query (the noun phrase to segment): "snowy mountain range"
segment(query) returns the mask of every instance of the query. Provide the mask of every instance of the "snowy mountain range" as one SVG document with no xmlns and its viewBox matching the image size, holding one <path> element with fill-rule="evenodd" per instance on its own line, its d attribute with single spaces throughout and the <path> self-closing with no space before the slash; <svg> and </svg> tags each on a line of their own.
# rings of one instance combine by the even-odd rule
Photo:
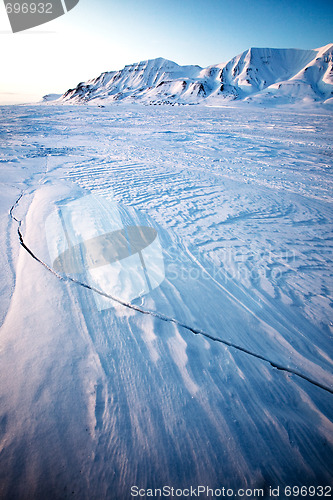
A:
<svg viewBox="0 0 333 500">
<path fill-rule="evenodd" d="M 212 105 L 233 100 L 251 101 L 255 104 L 286 104 L 320 102 L 333 105 L 333 43 L 323 47 L 311 50 L 291 49 L 252 48 L 233 58 L 229 62 L 202 68 L 196 65 L 180 66 L 174 62 L 161 58 L 144 61 L 126 66 L 120 71 L 103 72 L 99 77 L 78 84 L 76 88 L 69 90 L 55 100 L 46 95 L 44 101 L 79 104 L 90 103 L 101 105 L 119 102 L 138 102 L 144 104 L 198 104 L 203 103 Z"/>
</svg>

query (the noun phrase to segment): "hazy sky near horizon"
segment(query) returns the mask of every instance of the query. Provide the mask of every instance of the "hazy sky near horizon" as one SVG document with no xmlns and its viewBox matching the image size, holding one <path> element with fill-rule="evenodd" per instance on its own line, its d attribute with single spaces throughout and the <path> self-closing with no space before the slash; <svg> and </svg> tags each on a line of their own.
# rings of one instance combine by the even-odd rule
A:
<svg viewBox="0 0 333 500">
<path fill-rule="evenodd" d="M 224 62 L 250 47 L 315 48 L 333 42 L 333 2 L 329 0 L 236 0 L 88 0 L 81 0 L 73 10 L 61 17 L 42 26 L 19 33 L 12 34 L 3 2 L 0 0 L 0 27 L 1 61 L 0 103 L 24 102 L 39 99 L 46 93 L 61 93 L 79 82 L 98 75 L 104 71 L 121 69 L 124 65 L 142 60 L 163 57 L 181 64 L 197 64 L 204 66 Z"/>
</svg>

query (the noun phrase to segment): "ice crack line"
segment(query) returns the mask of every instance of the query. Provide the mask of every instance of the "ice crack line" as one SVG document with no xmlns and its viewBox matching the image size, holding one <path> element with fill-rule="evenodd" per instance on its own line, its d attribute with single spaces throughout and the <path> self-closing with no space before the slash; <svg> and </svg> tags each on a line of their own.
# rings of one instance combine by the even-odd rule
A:
<svg viewBox="0 0 333 500">
<path fill-rule="evenodd" d="M 152 316 L 166 322 L 172 323 L 187 330 L 196 335 L 199 335 L 213 341 L 235 349 L 252 357 L 263 361 L 269 364 L 274 368 L 294 375 L 306 381 L 315 386 L 333 394 L 333 389 L 317 381 L 293 368 L 287 367 L 264 356 L 227 340 L 216 337 L 202 330 L 190 326 L 172 317 L 167 316 L 161 313 L 145 309 L 112 296 L 94 287 L 68 276 L 62 276 L 35 255 L 29 247 L 25 244 L 21 230 L 21 225 L 22 221 L 14 217 L 13 211 L 23 196 L 23 192 L 19 197 L 11 208 L 10 213 L 11 218 L 19 224 L 17 230 L 20 244 L 30 255 L 34 259 L 59 279 L 64 282 L 70 282 L 92 291 L 113 301 L 128 308 L 143 314 Z"/>
</svg>

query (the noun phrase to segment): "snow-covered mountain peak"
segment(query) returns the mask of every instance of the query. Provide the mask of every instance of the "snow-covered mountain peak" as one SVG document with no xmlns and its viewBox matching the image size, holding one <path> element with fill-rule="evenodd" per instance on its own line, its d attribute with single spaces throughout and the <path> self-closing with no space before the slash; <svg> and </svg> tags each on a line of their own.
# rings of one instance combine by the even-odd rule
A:
<svg viewBox="0 0 333 500">
<path fill-rule="evenodd" d="M 318 48 L 314 50 L 318 51 L 318 53 L 323 54 L 321 53 L 325 53 L 325 52 L 333 49 L 333 43 L 330 43 L 326 45 Z"/>
<path fill-rule="evenodd" d="M 311 50 L 267 48 L 252 47 L 234 57 L 226 63 L 214 65 L 205 68 L 195 65 L 182 66 L 172 61 L 161 57 L 126 65 L 122 70 L 102 73 L 99 77 L 80 84 L 74 89 L 69 90 L 56 102 L 79 103 L 110 104 L 116 102 L 139 102 L 145 104 L 207 104 L 230 100 L 242 100 L 268 104 L 275 103 L 313 102 L 317 101 L 330 103 L 333 96 L 333 82 L 332 65 L 333 43 Z"/>
</svg>

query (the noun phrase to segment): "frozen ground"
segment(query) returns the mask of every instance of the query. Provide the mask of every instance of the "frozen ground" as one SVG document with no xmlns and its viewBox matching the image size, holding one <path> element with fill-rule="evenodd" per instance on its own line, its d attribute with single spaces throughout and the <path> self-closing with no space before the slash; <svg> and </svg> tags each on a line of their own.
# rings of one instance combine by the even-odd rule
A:
<svg viewBox="0 0 333 500">
<path fill-rule="evenodd" d="M 0 339 L 0 497 L 7 499 L 56 498 L 129 499 L 131 485 L 149 488 L 207 485 L 213 488 L 264 488 L 267 499 L 269 486 L 304 485 L 324 486 L 332 483 L 333 406 L 332 343 L 332 114 L 240 108 L 114 106 L 109 108 L 39 106 L 31 107 L 3 107 L 0 111 L 1 266 Z M 47 269 L 26 250 L 52 268 L 47 245 L 53 230 L 45 222 L 51 206 L 83 189 L 126 208 L 132 223 L 154 226 L 163 248 L 165 279 L 158 288 L 129 304 L 133 308 L 110 301 L 110 308 L 98 311 L 95 292 Z M 26 247 L 20 246 L 17 221 Z M 88 285 L 84 276 L 76 279 Z"/>
</svg>

